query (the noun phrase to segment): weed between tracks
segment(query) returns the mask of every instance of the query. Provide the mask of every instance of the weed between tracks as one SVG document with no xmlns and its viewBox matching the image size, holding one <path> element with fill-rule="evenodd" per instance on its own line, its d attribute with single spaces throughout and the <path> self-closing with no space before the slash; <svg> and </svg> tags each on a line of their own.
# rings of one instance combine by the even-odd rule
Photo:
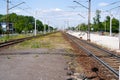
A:
<svg viewBox="0 0 120 80">
<path fill-rule="evenodd" d="M 52 34 L 45 36 L 39 37 L 39 38 L 26 41 L 25 41 L 14 46 L 9 48 L 10 49 L 22 49 L 37 48 L 41 48 L 56 49 L 62 49 L 60 48 L 64 49 L 68 50 L 66 51 L 72 50 L 72 49 L 68 43 L 68 42 L 63 39 L 65 38 L 63 38 L 61 33 L 59 31 L 58 33 Z"/>
<path fill-rule="evenodd" d="M 6 35 L 2 37 L 0 37 L 0 42 L 5 42 L 10 40 L 23 38 L 26 37 L 33 36 L 31 35 L 20 34 L 18 35 L 9 35 L 9 37 Z"/>
</svg>

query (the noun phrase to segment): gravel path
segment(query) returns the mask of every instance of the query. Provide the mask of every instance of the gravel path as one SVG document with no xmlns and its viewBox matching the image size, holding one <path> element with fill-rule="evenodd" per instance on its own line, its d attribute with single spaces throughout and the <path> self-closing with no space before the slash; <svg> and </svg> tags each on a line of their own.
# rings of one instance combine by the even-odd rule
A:
<svg viewBox="0 0 120 80">
<path fill-rule="evenodd" d="M 58 55 L 53 55 L 47 54 L 43 55 L 37 54 L 27 54 L 23 55 L 1 55 L 0 58 L 0 80 L 66 80 L 68 76 L 66 75 L 67 71 L 63 69 L 68 65 L 66 64 L 67 60 L 64 56 Z"/>
</svg>

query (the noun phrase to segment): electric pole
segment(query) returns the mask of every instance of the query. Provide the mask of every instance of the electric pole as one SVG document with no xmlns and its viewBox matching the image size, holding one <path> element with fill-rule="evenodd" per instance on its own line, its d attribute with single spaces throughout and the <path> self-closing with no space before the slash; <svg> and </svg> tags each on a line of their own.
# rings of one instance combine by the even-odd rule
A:
<svg viewBox="0 0 120 80">
<path fill-rule="evenodd" d="M 24 2 L 20 3 L 10 8 L 9 7 L 9 0 L 5 0 L 7 1 L 7 6 L 6 13 L 7 11 L 6 18 L 6 32 L 9 39 L 10 28 L 9 23 L 9 10 L 10 10 L 24 3 L 26 2 Z"/>
<path fill-rule="evenodd" d="M 87 41 L 90 41 L 90 25 L 91 13 L 91 0 L 89 0 L 88 11 L 88 30 L 87 37 Z"/>
<path fill-rule="evenodd" d="M 112 36 L 112 14 L 110 14 L 110 36 Z"/>
<path fill-rule="evenodd" d="M 7 35 L 9 38 L 9 0 L 7 0 L 7 9 L 6 22 L 6 29 Z"/>
<path fill-rule="evenodd" d="M 88 10 L 88 28 L 87 37 L 87 41 L 90 41 L 90 26 L 91 14 L 91 0 L 89 0 L 88 3 L 88 7 L 87 7 L 76 1 L 72 1 L 75 2 Z"/>
<path fill-rule="evenodd" d="M 44 20 L 44 34 L 46 34 L 46 23 L 45 25 L 46 21 L 46 17 Z"/>
<path fill-rule="evenodd" d="M 36 37 L 37 32 L 36 34 L 36 16 L 35 19 L 35 25 L 34 34 Z"/>
<path fill-rule="evenodd" d="M 37 11 L 35 11 L 35 24 L 34 31 L 34 35 L 35 37 L 37 33 L 36 30 L 36 19 Z"/>
<path fill-rule="evenodd" d="M 50 21 L 46 22 L 48 23 L 48 33 L 50 33 L 50 26 L 49 25 Z"/>
<path fill-rule="evenodd" d="M 119 37 L 118 35 L 119 41 L 119 51 L 120 49 L 120 16 L 119 19 Z"/>
</svg>

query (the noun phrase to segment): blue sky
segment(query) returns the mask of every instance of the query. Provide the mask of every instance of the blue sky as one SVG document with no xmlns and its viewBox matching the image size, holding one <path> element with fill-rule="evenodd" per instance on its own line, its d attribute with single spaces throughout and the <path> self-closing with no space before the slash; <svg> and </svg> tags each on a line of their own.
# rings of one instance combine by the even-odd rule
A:
<svg viewBox="0 0 120 80">
<path fill-rule="evenodd" d="M 10 10 L 10 13 L 14 12 L 15 13 L 22 15 L 28 15 L 36 17 L 36 18 L 41 20 L 42 22 L 50 25 L 53 26 L 61 28 L 66 27 L 67 25 L 71 26 L 75 26 L 80 23 L 87 23 L 87 9 L 84 8 L 77 4 L 73 2 L 74 0 L 10 0 L 10 7 L 11 7 L 22 2 L 25 2 L 25 4 L 22 4 L 17 7 Z M 91 16 L 91 22 L 93 22 L 92 19 L 95 15 L 95 11 L 98 9 L 102 10 L 103 11 L 108 10 L 115 7 L 120 6 L 120 2 L 116 3 L 117 4 L 111 5 L 111 6 L 109 4 L 117 1 L 120 1 L 120 0 L 91 0 L 92 11 L 91 14 L 92 18 Z M 6 0 L 0 0 L 0 14 L 6 14 Z M 87 1 L 89 0 L 75 0 L 77 1 L 86 6 L 88 6 L 88 2 Z M 116 9 L 112 11 L 113 16 L 118 18 L 118 9 Z M 101 15 L 101 20 L 104 20 L 105 16 L 110 14 L 103 12 L 101 13 L 102 17 Z M 83 17 L 82 17 L 77 14 L 81 14 Z M 83 18 L 84 16 L 86 18 Z M 108 5 L 110 6 L 106 6 Z"/>
</svg>

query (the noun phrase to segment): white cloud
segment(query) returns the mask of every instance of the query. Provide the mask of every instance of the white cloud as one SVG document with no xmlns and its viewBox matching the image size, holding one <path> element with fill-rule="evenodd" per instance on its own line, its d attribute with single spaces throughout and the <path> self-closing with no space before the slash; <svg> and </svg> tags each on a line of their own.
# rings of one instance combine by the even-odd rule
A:
<svg viewBox="0 0 120 80">
<path fill-rule="evenodd" d="M 59 8 L 55 8 L 55 9 L 52 10 L 54 11 L 61 11 L 63 10 Z"/>
<path fill-rule="evenodd" d="M 102 2 L 98 4 L 100 7 L 103 7 L 108 5 L 108 3 L 104 2 Z"/>
<path fill-rule="evenodd" d="M 37 10 L 37 12 L 39 12 L 42 13 L 40 12 L 45 13 L 56 12 L 63 11 L 63 10 L 59 8 L 55 8 L 53 9 L 49 9 L 41 10 Z"/>
<path fill-rule="evenodd" d="M 21 11 L 22 10 L 14 9 L 16 10 L 12 10 L 11 12 L 16 13 L 20 13 Z"/>
<path fill-rule="evenodd" d="M 37 16 L 38 18 L 44 22 L 46 19 L 46 23 L 48 21 L 50 21 L 50 25 L 51 23 L 51 22 L 55 24 L 56 25 L 62 25 L 60 26 L 65 25 L 64 21 L 69 20 L 69 24 L 70 26 L 75 25 L 82 23 L 86 23 L 87 25 L 88 18 L 87 14 L 89 14 L 85 11 L 81 11 L 83 12 L 77 11 L 66 11 L 62 9 L 58 8 L 55 8 L 51 9 L 43 9 L 39 10 L 41 9 L 37 10 L 38 11 Z M 92 18 L 95 14 L 95 12 L 91 12 L 91 21 L 92 23 Z M 80 14 L 85 17 L 84 20 L 81 16 L 77 15 Z"/>
</svg>

